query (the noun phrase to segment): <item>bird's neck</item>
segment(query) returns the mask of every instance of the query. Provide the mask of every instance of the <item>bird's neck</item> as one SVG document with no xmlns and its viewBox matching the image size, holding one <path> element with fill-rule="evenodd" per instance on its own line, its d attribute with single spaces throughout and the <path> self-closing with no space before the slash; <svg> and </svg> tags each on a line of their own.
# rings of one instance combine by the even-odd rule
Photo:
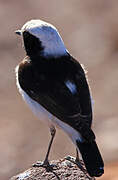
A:
<svg viewBox="0 0 118 180">
<path fill-rule="evenodd" d="M 44 48 L 42 52 L 42 55 L 45 57 L 52 57 L 50 56 L 57 58 L 61 56 L 65 56 L 67 53 L 67 51 L 65 47 L 63 42 L 62 41 L 58 41 L 58 43 L 56 40 L 54 41 L 55 40 L 51 41 L 48 43 L 44 44 L 43 48 L 44 46 Z"/>
<path fill-rule="evenodd" d="M 30 55 L 29 57 L 28 55 L 28 60 L 32 62 L 33 64 L 38 65 L 41 63 L 42 65 L 42 63 L 45 64 L 46 63 L 47 65 L 47 63 L 51 64 L 55 62 L 57 62 L 57 63 L 67 59 L 70 58 L 70 54 L 67 52 L 66 54 L 55 57 L 56 56 L 50 56 L 52 55 L 46 56 L 42 55 L 42 52 L 41 54 L 39 53 Z"/>
</svg>

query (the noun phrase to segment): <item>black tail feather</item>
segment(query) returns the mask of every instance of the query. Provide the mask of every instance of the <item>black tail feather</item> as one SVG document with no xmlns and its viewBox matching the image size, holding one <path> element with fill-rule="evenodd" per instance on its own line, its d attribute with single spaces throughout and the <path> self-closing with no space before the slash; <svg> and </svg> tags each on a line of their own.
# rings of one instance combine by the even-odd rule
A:
<svg viewBox="0 0 118 180">
<path fill-rule="evenodd" d="M 101 176 L 104 172 L 104 164 L 100 153 L 97 145 L 95 141 L 89 142 L 82 142 L 84 143 L 77 141 L 76 142 L 82 156 L 85 166 L 88 172 L 91 177 L 95 177 L 93 176 L 97 177 Z"/>
</svg>

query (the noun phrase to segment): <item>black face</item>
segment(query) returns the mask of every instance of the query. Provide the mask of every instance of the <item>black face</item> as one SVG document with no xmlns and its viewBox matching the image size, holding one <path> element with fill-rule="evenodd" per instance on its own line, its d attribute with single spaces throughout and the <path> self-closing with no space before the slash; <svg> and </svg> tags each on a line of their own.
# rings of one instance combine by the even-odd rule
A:
<svg viewBox="0 0 118 180">
<path fill-rule="evenodd" d="M 44 49 L 40 40 L 28 32 L 26 31 L 24 31 L 23 34 L 24 44 L 26 52 L 28 56 L 33 57 L 41 54 L 41 50 L 42 52 L 43 50 Z"/>
</svg>

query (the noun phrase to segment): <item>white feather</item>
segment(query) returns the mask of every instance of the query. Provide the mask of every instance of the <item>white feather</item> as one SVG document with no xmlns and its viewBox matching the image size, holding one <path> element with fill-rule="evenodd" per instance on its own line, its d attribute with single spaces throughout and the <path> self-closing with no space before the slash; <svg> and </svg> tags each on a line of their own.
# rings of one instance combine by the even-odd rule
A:
<svg viewBox="0 0 118 180">
<path fill-rule="evenodd" d="M 72 82 L 69 80 L 68 79 L 65 83 L 68 88 L 72 93 L 73 94 L 75 94 L 77 91 L 76 85 Z"/>
<path fill-rule="evenodd" d="M 38 118 L 44 122 L 46 122 L 49 126 L 50 128 L 53 125 L 62 129 L 71 139 L 76 146 L 76 140 L 81 141 L 83 141 L 81 134 L 78 132 L 73 128 L 67 124 L 63 122 L 54 116 L 50 113 L 38 103 L 29 97 L 29 95 L 23 91 L 23 90 L 20 86 L 18 79 L 18 70 L 19 66 L 17 66 L 16 69 L 16 83 L 20 93 L 25 101 L 28 105 L 32 111 Z"/>
<path fill-rule="evenodd" d="M 64 45 L 63 41 L 56 28 L 52 25 L 46 22 L 39 20 L 32 20 L 30 21 L 29 21 L 25 24 L 24 25 L 21 30 L 21 32 L 26 31 L 27 31 L 38 38 L 41 42 L 44 48 L 43 55 L 46 56 L 52 56 L 57 57 L 61 55 L 63 55 L 67 53 L 67 51 Z"/>
</svg>

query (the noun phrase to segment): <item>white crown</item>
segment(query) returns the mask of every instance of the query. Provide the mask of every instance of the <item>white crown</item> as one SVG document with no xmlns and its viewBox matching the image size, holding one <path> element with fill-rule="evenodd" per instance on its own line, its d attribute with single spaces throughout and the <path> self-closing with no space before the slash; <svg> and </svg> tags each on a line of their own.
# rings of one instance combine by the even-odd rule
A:
<svg viewBox="0 0 118 180">
<path fill-rule="evenodd" d="M 27 31 L 38 38 L 39 38 L 42 43 L 42 45 L 44 48 L 43 55 L 46 56 L 55 56 L 55 57 L 63 55 L 67 53 L 67 51 L 64 45 L 63 41 L 56 28 L 52 25 L 48 23 L 41 20 L 33 20 L 29 21 L 25 24 L 23 26 L 21 30 L 22 32 L 26 30 Z"/>
</svg>

